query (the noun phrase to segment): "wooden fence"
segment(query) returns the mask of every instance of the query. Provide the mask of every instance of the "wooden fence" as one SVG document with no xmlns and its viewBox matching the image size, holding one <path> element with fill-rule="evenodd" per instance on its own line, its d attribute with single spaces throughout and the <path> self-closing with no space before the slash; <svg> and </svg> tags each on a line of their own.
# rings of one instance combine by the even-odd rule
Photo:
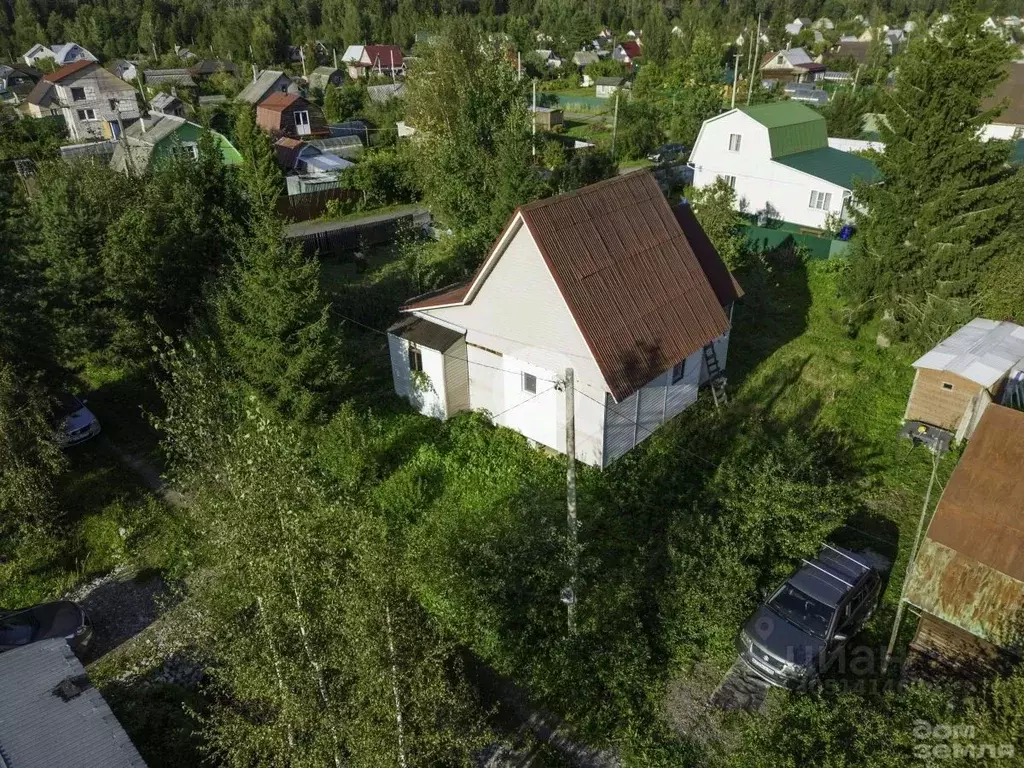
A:
<svg viewBox="0 0 1024 768">
<path fill-rule="evenodd" d="M 324 190 L 293 195 L 283 195 L 278 198 L 276 205 L 277 213 L 286 219 L 298 222 L 311 220 L 322 216 L 326 211 L 328 202 L 335 200 L 340 200 L 344 202 L 356 202 L 361 194 L 355 190 L 340 188 L 333 188 Z"/>
</svg>

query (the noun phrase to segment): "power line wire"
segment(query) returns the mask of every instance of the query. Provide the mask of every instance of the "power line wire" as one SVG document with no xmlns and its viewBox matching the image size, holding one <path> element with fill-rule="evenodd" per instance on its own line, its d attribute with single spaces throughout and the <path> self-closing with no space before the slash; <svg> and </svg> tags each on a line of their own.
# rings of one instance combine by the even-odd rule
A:
<svg viewBox="0 0 1024 768">
<path fill-rule="evenodd" d="M 505 374 L 514 374 L 518 376 L 522 375 L 523 371 L 513 371 L 495 366 L 488 366 L 485 362 L 481 362 L 447 352 L 440 352 L 441 356 L 451 360 L 455 360 L 459 362 L 465 362 L 469 365 L 487 369 Z M 337 311 L 332 307 L 331 311 L 346 321 L 355 325 L 386 337 L 388 333 L 365 323 L 361 323 L 353 317 L 349 317 Z M 559 384 L 559 379 L 546 379 L 542 376 L 535 375 L 538 381 L 542 381 L 546 384 Z"/>
</svg>

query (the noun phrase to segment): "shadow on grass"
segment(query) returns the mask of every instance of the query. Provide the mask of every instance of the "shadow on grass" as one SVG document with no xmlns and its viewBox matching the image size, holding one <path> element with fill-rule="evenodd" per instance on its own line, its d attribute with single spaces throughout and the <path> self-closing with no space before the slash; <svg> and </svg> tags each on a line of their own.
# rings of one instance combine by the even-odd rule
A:
<svg viewBox="0 0 1024 768">
<path fill-rule="evenodd" d="M 199 694 L 176 684 L 137 679 L 130 681 L 112 681 L 100 686 L 102 694 L 149 768 L 178 768 L 182 766 L 198 766 L 206 764 L 202 738 L 198 731 L 199 724 L 189 711 L 200 713 L 205 711 L 207 704 Z"/>
<path fill-rule="evenodd" d="M 794 240 L 790 237 L 774 249 L 750 256 L 749 263 L 736 272 L 736 278 L 746 293 L 734 310 L 727 371 L 731 385 L 738 384 L 776 351 L 805 332 L 807 328 L 811 298 L 806 264 L 796 251 Z"/>
</svg>

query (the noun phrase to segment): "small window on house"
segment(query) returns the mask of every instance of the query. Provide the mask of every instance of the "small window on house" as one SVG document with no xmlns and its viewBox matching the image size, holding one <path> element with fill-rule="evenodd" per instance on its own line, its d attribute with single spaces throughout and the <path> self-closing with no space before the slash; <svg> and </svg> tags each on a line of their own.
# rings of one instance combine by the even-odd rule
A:
<svg viewBox="0 0 1024 768">
<path fill-rule="evenodd" d="M 953 390 L 955 386 L 951 383 L 947 382 L 943 382 L 941 387 L 945 390 Z"/>
<path fill-rule="evenodd" d="M 741 135 L 737 134 L 730 134 L 729 141 L 729 150 L 735 152 L 740 151 L 741 143 Z"/>
<path fill-rule="evenodd" d="M 522 377 L 522 390 L 531 394 L 536 394 L 537 390 L 537 379 L 535 375 L 523 372 Z"/>
<path fill-rule="evenodd" d="M 86 121 L 91 121 L 96 119 L 95 112 L 93 109 L 78 109 L 77 112 L 77 116 L 79 120 Z"/>
<path fill-rule="evenodd" d="M 409 348 L 409 367 L 411 372 L 422 372 L 423 368 L 422 355 L 420 349 L 416 346 L 410 343 Z"/>
<path fill-rule="evenodd" d="M 812 191 L 810 196 L 809 205 L 810 208 L 820 210 L 830 210 L 831 193 L 824 193 L 816 191 Z"/>
<path fill-rule="evenodd" d="M 86 99 L 85 88 L 76 88 L 74 86 L 71 90 L 72 101 L 81 101 Z"/>
<path fill-rule="evenodd" d="M 176 156 L 183 157 L 190 160 L 198 160 L 198 149 L 197 144 L 190 142 L 179 144 L 174 146 L 172 150 Z"/>
<path fill-rule="evenodd" d="M 735 189 L 736 177 L 732 175 L 720 175 L 718 178 L 722 179 L 727 183 L 730 188 Z"/>
<path fill-rule="evenodd" d="M 777 58 L 777 62 L 775 62 L 779 65 L 783 65 L 785 63 L 785 59 L 783 55 L 779 55 Z"/>
<path fill-rule="evenodd" d="M 671 383 L 675 384 L 679 382 L 684 378 L 685 372 L 685 359 L 673 367 L 671 375 Z"/>
<path fill-rule="evenodd" d="M 118 99 L 109 99 L 108 101 L 109 109 L 112 111 L 118 111 Z"/>
</svg>

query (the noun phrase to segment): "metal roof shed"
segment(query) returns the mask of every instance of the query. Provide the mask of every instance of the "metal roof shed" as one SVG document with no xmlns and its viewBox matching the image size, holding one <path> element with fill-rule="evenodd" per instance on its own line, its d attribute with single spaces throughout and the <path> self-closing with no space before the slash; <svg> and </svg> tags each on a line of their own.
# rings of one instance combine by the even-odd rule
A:
<svg viewBox="0 0 1024 768">
<path fill-rule="evenodd" d="M 16 768 L 52 768 L 56 766 L 73 766 L 77 768 L 145 768 L 145 763 L 99 692 L 91 685 L 80 662 L 63 639 L 50 639 L 0 654 L 0 764 Z"/>
<path fill-rule="evenodd" d="M 916 373 L 904 418 L 906 422 L 918 422 L 957 434 L 958 439 L 969 436 L 988 403 L 1001 400 L 1012 389 L 1006 386 L 1024 367 L 1024 328 L 1014 323 L 975 318 L 913 363 Z"/>
</svg>

